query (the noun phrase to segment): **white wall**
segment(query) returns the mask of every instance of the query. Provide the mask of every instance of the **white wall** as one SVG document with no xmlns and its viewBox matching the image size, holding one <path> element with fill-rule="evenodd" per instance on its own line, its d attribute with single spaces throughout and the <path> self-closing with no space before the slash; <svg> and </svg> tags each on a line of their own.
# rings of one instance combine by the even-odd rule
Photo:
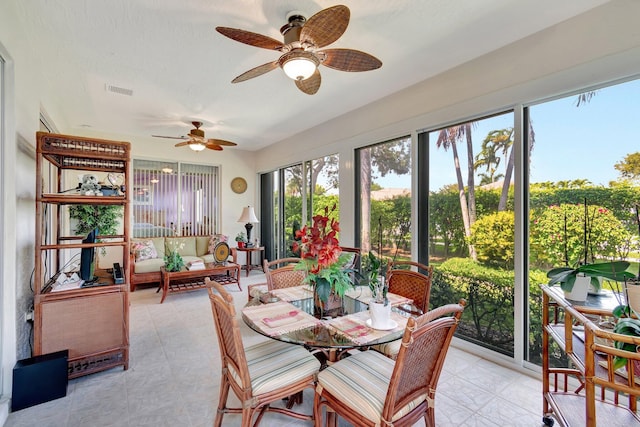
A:
<svg viewBox="0 0 640 427">
<path fill-rule="evenodd" d="M 3 147 L 2 167 L 3 179 L 3 233 L 2 237 L 3 247 L 2 274 L 0 278 L 2 301 L 2 341 L 0 345 L 2 351 L 1 368 L 0 424 L 4 424 L 8 408 L 7 397 L 11 395 L 12 369 L 18 359 L 23 357 L 28 350 L 28 325 L 21 320 L 24 308 L 32 298 L 29 285 L 30 273 L 33 267 L 34 217 L 34 193 L 35 187 L 33 179 L 35 167 L 33 160 L 35 133 L 39 126 L 40 93 L 44 93 L 43 80 L 38 74 L 37 65 L 29 55 L 32 50 L 28 45 L 28 37 L 17 24 L 18 20 L 13 5 L 4 2 L 0 15 L 0 49 L 7 60 L 7 70 L 11 74 L 8 89 L 10 100 L 5 111 L 7 123 L 3 131 L 7 132 L 3 144 L 11 145 Z"/>
</svg>

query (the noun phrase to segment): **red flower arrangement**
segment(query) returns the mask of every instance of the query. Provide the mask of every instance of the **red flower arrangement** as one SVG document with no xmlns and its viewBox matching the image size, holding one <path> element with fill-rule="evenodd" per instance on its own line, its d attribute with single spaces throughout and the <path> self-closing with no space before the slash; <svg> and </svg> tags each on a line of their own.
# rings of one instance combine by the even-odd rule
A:
<svg viewBox="0 0 640 427">
<path fill-rule="evenodd" d="M 300 240 L 293 243 L 293 248 L 294 252 L 300 251 L 301 258 L 312 261 L 310 272 L 316 274 L 323 268 L 325 268 L 337 262 L 342 251 L 336 234 L 340 231 L 339 222 L 329 218 L 329 208 L 325 207 L 325 215 L 315 215 L 313 218 L 313 224 L 311 228 L 306 225 L 300 230 L 295 231 L 295 237 Z M 336 208 L 335 203 L 331 211 L 332 213 Z"/>
<path fill-rule="evenodd" d="M 293 243 L 293 251 L 300 254 L 302 260 L 295 269 L 304 269 L 308 272 L 304 282 L 313 285 L 321 300 L 325 302 L 332 291 L 342 297 L 347 289 L 353 285 L 349 276 L 350 270 L 343 267 L 349 259 L 349 255 L 342 256 L 342 251 L 337 236 L 340 230 L 338 221 L 329 217 L 336 209 L 335 203 L 332 208 L 325 207 L 323 215 L 314 215 L 312 227 L 305 226 L 295 232 L 295 237 L 300 240 Z"/>
</svg>

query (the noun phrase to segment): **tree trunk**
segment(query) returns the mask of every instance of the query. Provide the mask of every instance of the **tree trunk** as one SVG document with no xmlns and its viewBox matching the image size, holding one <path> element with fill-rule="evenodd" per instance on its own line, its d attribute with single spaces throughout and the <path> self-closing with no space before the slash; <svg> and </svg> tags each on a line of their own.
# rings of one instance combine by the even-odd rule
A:
<svg viewBox="0 0 640 427">
<path fill-rule="evenodd" d="M 452 143 L 451 146 L 454 159 L 458 189 L 459 198 L 464 228 L 466 238 L 470 237 L 470 231 L 469 212 L 468 208 L 467 201 L 464 190 L 464 185 L 461 172 L 460 163 L 457 150 L 457 147 L 455 143 Z M 472 245 L 468 245 L 469 250 L 469 254 L 475 260 L 475 252 Z"/>
<path fill-rule="evenodd" d="M 361 194 L 355 196 L 361 198 L 361 250 L 364 254 L 370 252 L 371 247 L 370 240 L 370 233 L 371 189 L 371 149 L 360 150 L 361 176 Z"/>
<path fill-rule="evenodd" d="M 465 132 L 467 143 L 468 178 L 468 182 L 467 184 L 469 196 L 469 220 L 470 226 L 474 224 L 476 220 L 476 207 L 475 190 L 474 171 L 475 173 L 474 164 L 474 160 L 472 139 L 471 130 L 471 126 L 468 122 L 465 126 L 466 129 Z"/>
<path fill-rule="evenodd" d="M 476 201 L 475 197 L 474 164 L 473 148 L 471 130 L 471 126 L 468 122 L 465 126 L 466 127 L 465 132 L 467 142 L 468 180 L 468 185 L 469 198 L 468 202 L 469 214 L 469 232 L 466 237 L 470 237 L 470 227 L 476 222 Z M 474 245 L 468 244 L 469 252 L 470 257 L 475 261 L 477 260 L 477 256 Z"/>
<path fill-rule="evenodd" d="M 510 186 L 511 178 L 513 174 L 514 162 L 514 147 L 512 146 L 506 168 L 504 181 L 503 183 L 501 195 L 498 207 L 498 211 L 505 211 L 507 206 L 508 194 Z"/>
</svg>

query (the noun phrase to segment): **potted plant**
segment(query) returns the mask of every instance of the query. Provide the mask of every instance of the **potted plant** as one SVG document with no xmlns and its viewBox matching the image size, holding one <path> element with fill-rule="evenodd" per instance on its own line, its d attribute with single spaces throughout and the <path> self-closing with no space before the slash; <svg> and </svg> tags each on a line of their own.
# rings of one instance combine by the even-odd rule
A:
<svg viewBox="0 0 640 427">
<path fill-rule="evenodd" d="M 240 232 L 236 235 L 235 239 L 237 243 L 237 247 L 240 248 L 244 248 L 245 246 L 246 241 L 246 237 L 244 232 Z"/>
<path fill-rule="evenodd" d="M 342 311 L 342 299 L 347 289 L 354 287 L 350 276 L 353 270 L 343 266 L 350 260 L 350 255 L 342 253 L 337 236 L 340 229 L 338 221 L 329 218 L 330 214 L 336 209 L 335 203 L 330 211 L 326 206 L 323 214 L 313 216 L 313 223 L 311 227 L 305 226 L 300 230 L 296 230 L 296 237 L 300 240 L 293 243 L 293 251 L 300 254 L 301 261 L 296 265 L 295 269 L 307 271 L 304 282 L 312 286 L 314 290 L 315 314 L 320 316 L 337 314 Z"/>
<path fill-rule="evenodd" d="M 123 214 L 123 207 L 116 205 L 69 205 L 69 216 L 72 221 L 73 231 L 76 235 L 85 236 L 93 230 L 98 229 L 100 234 L 105 236 L 118 234 L 118 223 Z M 103 257 L 107 255 L 107 247 L 101 247 L 99 253 Z"/>
<path fill-rule="evenodd" d="M 631 264 L 626 261 L 611 261 L 602 263 L 584 264 L 580 265 L 576 268 L 566 267 L 559 267 L 551 269 L 547 272 L 547 276 L 550 280 L 548 285 L 560 284 L 563 291 L 571 293 L 578 277 L 589 277 L 590 285 L 599 291 L 601 287 L 599 277 L 606 279 L 620 282 L 635 277 L 632 273 L 626 271 Z"/>
<path fill-rule="evenodd" d="M 183 249 L 185 243 L 181 243 L 177 248 L 174 241 L 170 243 L 171 247 L 170 250 L 165 254 L 164 259 L 165 265 L 165 269 L 170 272 L 176 272 L 181 270 L 185 265 L 184 261 L 182 257 L 179 252 L 179 249 Z"/>
<path fill-rule="evenodd" d="M 369 307 L 371 327 L 380 329 L 384 329 L 390 324 L 391 306 L 387 297 L 388 289 L 388 284 L 386 281 L 386 276 L 387 262 L 377 256 L 371 251 L 365 259 L 362 267 L 364 282 L 369 286 L 372 296 Z"/>
<path fill-rule="evenodd" d="M 547 276 L 550 280 L 549 285 L 559 284 L 568 299 L 579 301 L 584 301 L 590 289 L 597 294 L 601 289 L 601 278 L 620 282 L 630 278 L 634 277 L 632 273 L 626 271 L 631 263 L 624 261 L 612 261 L 599 263 L 593 262 L 588 264 L 588 255 L 591 243 L 591 227 L 589 219 L 589 213 L 586 197 L 584 203 L 583 236 L 584 246 L 583 259 L 575 268 L 569 267 L 568 252 L 566 244 L 567 240 L 567 217 L 564 218 L 565 224 L 564 228 L 565 232 L 564 238 L 565 246 L 565 266 L 553 268 L 547 272 Z"/>
<path fill-rule="evenodd" d="M 617 306 L 612 312 L 613 316 L 616 320 L 613 328 L 613 332 L 619 334 L 633 337 L 640 338 L 640 316 L 628 303 Z M 638 345 L 630 343 L 618 341 L 614 341 L 614 344 L 617 349 L 633 352 L 638 352 Z M 627 359 L 616 355 L 613 362 L 615 370 L 623 367 L 626 365 Z M 640 375 L 640 364 L 638 361 L 634 361 L 634 371 L 636 375 Z"/>
</svg>

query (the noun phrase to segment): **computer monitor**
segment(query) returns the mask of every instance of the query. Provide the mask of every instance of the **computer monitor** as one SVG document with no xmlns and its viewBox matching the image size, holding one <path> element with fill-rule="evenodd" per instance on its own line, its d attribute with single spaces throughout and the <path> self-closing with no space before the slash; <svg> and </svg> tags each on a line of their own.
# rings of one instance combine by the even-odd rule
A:
<svg viewBox="0 0 640 427">
<path fill-rule="evenodd" d="M 94 264 L 94 260 L 95 248 L 81 248 L 80 273 L 80 278 L 86 282 L 90 282 L 96 279 L 93 275 L 94 270 L 93 268 Z M 98 234 L 98 229 L 96 228 L 90 232 L 86 238 L 82 240 L 82 243 L 95 243 L 96 238 Z"/>
</svg>

